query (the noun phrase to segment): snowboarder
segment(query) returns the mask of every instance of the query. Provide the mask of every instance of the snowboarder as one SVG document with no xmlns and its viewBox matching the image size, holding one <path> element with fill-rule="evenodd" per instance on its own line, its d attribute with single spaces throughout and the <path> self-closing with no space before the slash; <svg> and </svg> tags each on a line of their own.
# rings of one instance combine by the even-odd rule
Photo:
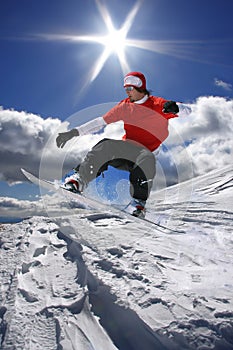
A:
<svg viewBox="0 0 233 350">
<path fill-rule="evenodd" d="M 147 89 L 145 76 L 140 72 L 130 72 L 124 78 L 124 87 L 128 97 L 121 101 L 104 115 L 82 125 L 67 132 L 59 133 L 56 142 L 58 147 L 64 147 L 67 141 L 74 137 L 96 132 L 100 130 L 108 124 L 122 120 L 124 123 L 125 134 L 122 140 L 104 139 L 95 145 L 86 156 L 83 162 L 74 169 L 76 173 L 65 179 L 65 185 L 68 190 L 75 192 L 82 192 L 91 180 L 97 177 L 107 169 L 109 165 L 122 170 L 127 170 L 129 174 L 132 213 L 135 216 L 145 216 L 145 205 L 151 190 L 155 173 L 155 157 L 153 153 L 168 136 L 168 120 L 178 116 L 179 108 L 176 102 L 159 97 L 152 96 Z"/>
</svg>

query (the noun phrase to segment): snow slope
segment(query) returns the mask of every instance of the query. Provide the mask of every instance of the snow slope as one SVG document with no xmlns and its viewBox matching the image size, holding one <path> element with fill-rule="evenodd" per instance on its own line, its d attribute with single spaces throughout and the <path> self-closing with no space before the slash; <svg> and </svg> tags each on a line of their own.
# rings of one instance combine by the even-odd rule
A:
<svg viewBox="0 0 233 350">
<path fill-rule="evenodd" d="M 103 350 L 120 349 L 126 350 L 197 349 L 201 350 L 212 349 L 233 349 L 233 271 L 232 205 L 233 167 L 228 167 L 161 191 L 153 193 L 148 204 L 148 216 L 155 218 L 162 223 L 180 232 L 164 230 L 133 218 L 121 218 L 114 214 L 104 214 L 76 208 L 74 215 L 49 218 L 45 217 L 33 217 L 16 224 L 5 224 L 0 226 L 1 271 L 0 322 L 1 350 L 24 349 L 65 349 Z"/>
</svg>

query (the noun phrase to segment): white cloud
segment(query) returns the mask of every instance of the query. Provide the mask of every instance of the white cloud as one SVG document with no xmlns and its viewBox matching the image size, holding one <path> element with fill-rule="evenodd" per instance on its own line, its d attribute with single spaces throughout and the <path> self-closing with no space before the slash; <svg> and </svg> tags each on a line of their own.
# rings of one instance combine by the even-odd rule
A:
<svg viewBox="0 0 233 350">
<path fill-rule="evenodd" d="M 76 138 L 68 142 L 64 149 L 58 149 L 56 145 L 56 138 L 59 132 L 66 131 L 69 126 L 69 121 L 62 123 L 59 119 L 51 118 L 44 119 L 37 115 L 29 113 L 0 109 L 0 158 L 2 166 L 0 172 L 0 180 L 14 183 L 25 179 L 19 168 L 25 168 L 32 173 L 37 174 L 41 171 L 46 178 L 52 179 L 55 177 L 60 179 L 62 166 L 66 171 L 71 169 L 78 164 L 89 148 L 99 141 L 101 137 L 100 135 L 89 135 L 82 138 Z"/>
<path fill-rule="evenodd" d="M 23 176 L 20 172 L 20 167 L 26 167 L 33 171 L 38 171 L 42 152 L 44 147 L 50 136 L 54 134 L 61 124 L 60 120 L 51 118 L 44 119 L 37 115 L 24 112 L 20 112 L 12 110 L 2 110 L 0 112 L 0 157 L 2 166 L 1 169 L 1 179 L 11 182 L 22 180 Z"/>
<path fill-rule="evenodd" d="M 71 214 L 70 209 L 78 208 L 78 203 L 71 202 L 64 197 L 62 197 L 55 193 L 56 194 L 48 195 L 49 194 L 44 195 L 38 200 L 34 201 L 24 200 L 20 200 L 15 198 L 9 197 L 0 197 L 0 217 L 21 217 L 23 218 L 31 216 L 49 216 L 64 215 Z M 72 213 L 76 213 L 73 210 Z"/>
<path fill-rule="evenodd" d="M 232 90 L 232 85 L 229 83 L 227 83 L 219 79 L 215 78 L 214 82 L 216 86 L 218 86 L 228 91 Z"/>
<path fill-rule="evenodd" d="M 232 163 L 233 147 L 233 100 L 228 100 L 222 97 L 216 97 L 211 96 L 198 98 L 196 102 L 191 105 L 192 109 L 192 113 L 187 117 L 171 120 L 170 124 L 171 128 L 170 135 L 166 142 L 167 147 L 171 147 L 170 154 L 172 154 L 170 161 L 174 160 L 175 166 L 179 173 L 181 179 L 184 180 L 191 177 L 193 172 L 194 176 L 203 174 L 211 170 L 217 169 Z M 192 172 L 189 168 L 191 162 Z"/>
<path fill-rule="evenodd" d="M 6 216 L 10 217 L 19 216 L 26 217 L 24 216 L 38 215 L 38 212 L 44 207 L 42 206 L 41 205 L 41 201 L 32 202 L 27 200 L 19 200 L 14 198 L 6 197 L 0 197 L 0 216 Z"/>
</svg>

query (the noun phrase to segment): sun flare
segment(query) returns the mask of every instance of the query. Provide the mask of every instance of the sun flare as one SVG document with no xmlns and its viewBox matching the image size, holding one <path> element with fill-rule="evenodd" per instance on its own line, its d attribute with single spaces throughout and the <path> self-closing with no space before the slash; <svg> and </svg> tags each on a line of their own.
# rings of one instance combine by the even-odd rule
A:
<svg viewBox="0 0 233 350">
<path fill-rule="evenodd" d="M 38 35 L 48 40 L 54 40 L 69 41 L 73 43 L 83 42 L 88 43 L 96 43 L 103 46 L 103 50 L 99 57 L 92 62 L 94 62 L 89 72 L 86 76 L 86 84 L 83 84 L 82 92 L 96 79 L 102 70 L 106 62 L 111 55 L 115 55 L 117 56 L 123 75 L 130 71 L 130 67 L 125 53 L 127 47 L 131 47 L 157 52 L 168 54 L 169 52 L 168 48 L 171 46 L 171 42 L 163 42 L 156 40 L 146 40 L 130 39 L 127 37 L 133 23 L 141 5 L 143 0 L 138 0 L 131 9 L 122 25 L 119 29 L 115 28 L 111 17 L 105 5 L 99 0 L 95 0 L 98 9 L 106 28 L 106 35 L 80 35 L 54 34 L 44 34 Z"/>
<path fill-rule="evenodd" d="M 74 43 L 81 42 L 91 43 L 95 43 L 99 44 L 103 46 L 103 51 L 96 61 L 88 75 L 86 84 L 84 84 L 83 89 L 84 89 L 91 83 L 95 80 L 103 68 L 105 63 L 111 55 L 115 54 L 118 58 L 119 63 L 121 67 L 123 74 L 127 73 L 130 69 L 129 65 L 125 56 L 125 50 L 127 46 L 136 46 L 137 42 L 133 42 L 127 38 L 128 33 L 134 21 L 140 7 L 142 3 L 142 0 L 138 0 L 135 4 L 131 9 L 122 25 L 119 29 L 115 29 L 112 19 L 105 5 L 100 0 L 96 0 L 96 5 L 102 18 L 107 30 L 106 35 L 102 36 L 94 35 L 85 35 L 77 36 L 79 35 L 56 34 L 44 34 L 38 35 L 48 40 L 56 40 L 69 41 Z"/>
<path fill-rule="evenodd" d="M 74 44 L 81 43 L 91 44 L 92 43 L 101 45 L 103 50 L 99 57 L 93 57 L 90 70 L 85 75 L 85 82 L 82 83 L 82 88 L 79 93 L 84 91 L 98 76 L 104 67 L 105 64 L 111 55 L 115 55 L 118 59 L 123 75 L 130 71 L 129 59 L 126 56 L 126 49 L 133 48 L 153 52 L 158 54 L 169 55 L 173 57 L 195 61 L 200 61 L 198 53 L 198 59 L 195 59 L 193 51 L 196 45 L 199 53 L 200 46 L 207 43 L 203 41 L 177 40 L 144 39 L 128 38 L 128 33 L 136 20 L 136 16 L 144 0 L 137 0 L 126 17 L 125 20 L 119 29 L 116 29 L 106 6 L 107 1 L 99 0 L 95 0 L 96 6 L 103 21 L 103 26 L 105 30 L 105 35 L 91 34 L 84 35 L 56 34 L 38 34 L 35 36 L 46 40 L 57 41 L 56 40 L 70 42 Z"/>
</svg>

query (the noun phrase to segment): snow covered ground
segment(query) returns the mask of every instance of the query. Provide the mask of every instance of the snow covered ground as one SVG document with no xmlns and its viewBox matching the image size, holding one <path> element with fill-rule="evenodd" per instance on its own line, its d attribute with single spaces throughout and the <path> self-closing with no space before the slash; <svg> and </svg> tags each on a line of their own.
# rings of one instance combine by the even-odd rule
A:
<svg viewBox="0 0 233 350">
<path fill-rule="evenodd" d="M 6 350 L 22 349 L 103 350 L 121 349 L 126 350 L 196 349 L 203 350 L 209 349 L 224 350 L 233 349 L 233 227 L 232 204 L 233 170 L 231 166 L 181 184 L 153 193 L 148 204 L 148 217 L 152 217 L 162 224 L 177 230 L 177 232 L 166 230 L 129 217 L 120 217 L 114 213 L 103 214 L 83 209 L 74 209 L 74 215 L 67 216 L 45 217 L 36 216 L 15 224 L 1 224 L 0 229 L 1 268 L 0 273 L 1 292 L 0 299 L 0 323 L 1 349 Z"/>
</svg>

